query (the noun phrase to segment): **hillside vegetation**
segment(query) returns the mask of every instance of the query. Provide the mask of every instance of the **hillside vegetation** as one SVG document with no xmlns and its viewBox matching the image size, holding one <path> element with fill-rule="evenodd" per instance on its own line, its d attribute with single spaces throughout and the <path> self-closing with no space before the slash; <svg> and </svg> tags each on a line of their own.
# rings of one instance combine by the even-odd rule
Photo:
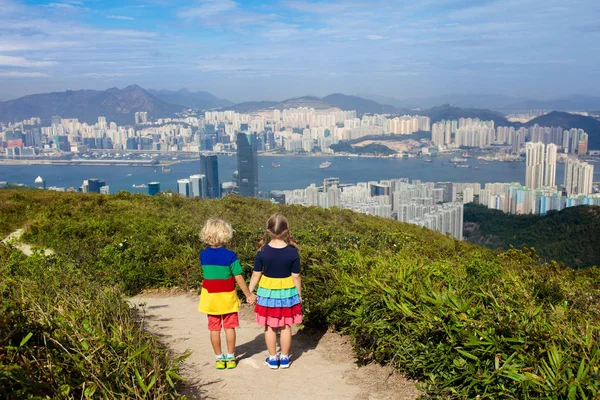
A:
<svg viewBox="0 0 600 400">
<path fill-rule="evenodd" d="M 600 273 L 596 268 L 578 271 L 542 263 L 534 251 L 510 250 L 498 253 L 418 227 L 341 210 L 274 205 L 256 200 L 230 197 L 218 201 L 132 195 L 124 192 L 109 196 L 66 193 L 0 190 L 0 216 L 10 209 L 12 217 L 3 219 L 3 229 L 26 225 L 26 240 L 55 249 L 58 255 L 54 261 L 38 261 L 53 264 L 52 271 L 64 266 L 66 272 L 52 277 L 58 282 L 66 280 L 65 290 L 74 300 L 80 297 L 71 276 L 86 276 L 103 287 L 86 298 L 84 281 L 82 299 L 96 297 L 100 301 L 113 290 L 132 295 L 145 288 L 178 286 L 198 289 L 202 278 L 197 255 L 202 246 L 197 235 L 206 217 L 221 217 L 231 222 L 236 232 L 230 247 L 237 252 L 247 277 L 251 272 L 256 246 L 268 215 L 280 210 L 288 217 L 303 260 L 303 307 L 307 325 L 333 327 L 351 337 L 360 363 L 377 362 L 391 365 L 410 377 L 417 378 L 428 396 L 436 398 L 595 398 L 599 393 L 598 370 L 600 355 L 598 317 L 599 313 Z M 0 337 L 11 346 L 10 354 L 0 353 L 0 387 L 17 387 L 22 393 L 37 394 L 34 380 L 17 380 L 10 371 L 20 368 L 35 377 L 36 359 L 51 328 L 32 329 L 32 316 L 25 312 L 9 324 L 0 324 Z M 61 316 L 72 321 L 82 321 L 83 305 L 67 309 L 60 301 L 47 301 L 38 313 L 48 325 Z M 149 388 L 153 373 L 166 391 L 171 389 L 166 376 L 174 376 L 169 361 L 160 359 L 151 373 L 139 372 L 144 387 Z M 19 308 L 23 292 L 3 289 L 2 307 Z M 49 363 L 62 380 L 80 382 L 59 358 Z M 16 286 L 21 279 L 19 269 L 4 269 Z M 50 380 L 47 384 L 57 398 L 63 386 Z M 114 371 L 113 379 L 130 379 L 131 371 Z M 72 324 L 73 335 L 86 333 L 86 324 Z M 106 398 L 108 392 L 99 386 L 92 397 Z M 110 356 L 115 365 L 124 358 L 119 351 Z M 74 397 L 86 392 L 81 384 L 74 386 Z M 105 334 L 97 330 L 93 337 L 101 341 Z M 150 349 L 137 338 L 134 345 Z M 2 260 L 10 265 L 16 254 Z M 108 328 L 105 335 L 118 335 Z M 125 359 L 137 358 L 135 352 Z M 120 307 L 116 300 L 110 307 Z"/>
<path fill-rule="evenodd" d="M 555 260 L 574 268 L 581 268 L 593 266 L 600 266 L 600 249 L 598 241 L 600 237 L 600 206 L 589 206 L 571 207 L 559 212 L 553 211 L 544 216 L 532 215 L 511 215 L 479 205 L 470 204 L 465 207 L 464 217 L 465 225 L 465 235 L 470 242 L 484 245 L 494 249 L 507 249 L 511 247 L 520 248 L 526 246 L 535 248 L 538 255 L 547 261 Z"/>
</svg>

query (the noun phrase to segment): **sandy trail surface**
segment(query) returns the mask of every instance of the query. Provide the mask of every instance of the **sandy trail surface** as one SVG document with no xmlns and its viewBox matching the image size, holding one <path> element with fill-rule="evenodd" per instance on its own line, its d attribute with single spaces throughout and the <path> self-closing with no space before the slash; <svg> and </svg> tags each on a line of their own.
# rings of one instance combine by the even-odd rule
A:
<svg viewBox="0 0 600 400">
<path fill-rule="evenodd" d="M 24 229 L 18 229 L 12 233 L 5 238 L 2 242 L 6 244 L 10 244 L 14 246 L 20 250 L 24 254 L 30 257 L 33 253 L 34 246 L 26 243 L 21 242 L 21 238 L 24 233 Z M 45 255 L 48 256 L 54 254 L 54 251 L 50 249 L 42 249 Z"/>
<path fill-rule="evenodd" d="M 376 365 L 357 368 L 353 358 L 351 346 L 345 338 L 333 332 L 302 329 L 294 331 L 291 355 L 292 364 L 288 370 L 270 370 L 264 362 L 267 355 L 262 328 L 256 324 L 251 306 L 243 304 L 240 310 L 240 326 L 237 330 L 236 354 L 238 359 L 238 368 L 231 370 L 216 370 L 214 366 L 215 357 L 209 339 L 206 316 L 197 311 L 198 296 L 191 293 L 167 294 L 152 293 L 137 296 L 128 300 L 134 305 L 144 304 L 138 308 L 143 312 L 145 328 L 160 337 L 161 341 L 171 349 L 175 356 L 183 354 L 188 349 L 194 352 L 182 365 L 182 374 L 190 383 L 181 391 L 192 399 L 255 399 L 278 398 L 294 400 L 305 399 L 416 399 L 419 395 L 414 384 L 387 368 Z M 222 346 L 225 351 L 225 339 L 222 333 Z"/>
</svg>

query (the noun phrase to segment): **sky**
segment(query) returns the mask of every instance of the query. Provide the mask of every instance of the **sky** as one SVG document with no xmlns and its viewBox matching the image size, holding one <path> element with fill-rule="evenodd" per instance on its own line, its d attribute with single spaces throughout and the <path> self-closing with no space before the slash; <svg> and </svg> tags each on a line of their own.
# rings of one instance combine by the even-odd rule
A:
<svg viewBox="0 0 600 400">
<path fill-rule="evenodd" d="M 302 0 L 247 1 L 239 0 L 127 0 L 119 1 L 73 0 L 31 1 L 0 0 L 0 101 L 34 93 L 82 89 L 103 89 L 137 84 L 145 88 L 204 90 L 235 102 L 255 100 L 278 100 L 305 95 L 323 96 L 335 92 L 405 98 L 415 98 L 457 93 L 497 94 L 545 99 L 574 94 L 600 95 L 600 1 L 596 0 L 383 0 L 306 1 Z"/>
</svg>

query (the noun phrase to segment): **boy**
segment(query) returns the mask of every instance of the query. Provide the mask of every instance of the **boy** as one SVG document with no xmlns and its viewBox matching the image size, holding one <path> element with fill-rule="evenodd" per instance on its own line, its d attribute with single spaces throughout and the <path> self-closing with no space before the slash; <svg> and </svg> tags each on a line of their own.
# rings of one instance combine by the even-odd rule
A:
<svg viewBox="0 0 600 400">
<path fill-rule="evenodd" d="M 220 370 L 225 369 L 232 369 L 236 367 L 235 348 L 236 335 L 235 328 L 239 327 L 238 311 L 240 302 L 237 296 L 235 285 L 236 281 L 246 297 L 247 303 L 254 304 L 257 297 L 250 292 L 242 275 L 243 271 L 237 256 L 234 252 L 223 247 L 233 237 L 233 230 L 229 224 L 219 219 L 209 219 L 202 228 L 200 236 L 202 241 L 211 246 L 200 253 L 200 261 L 204 278 L 200 298 L 198 310 L 208 315 L 208 328 L 210 332 L 210 338 L 216 357 L 216 368 Z M 222 354 L 220 332 L 222 327 L 225 331 L 227 347 L 227 355 Z"/>
</svg>

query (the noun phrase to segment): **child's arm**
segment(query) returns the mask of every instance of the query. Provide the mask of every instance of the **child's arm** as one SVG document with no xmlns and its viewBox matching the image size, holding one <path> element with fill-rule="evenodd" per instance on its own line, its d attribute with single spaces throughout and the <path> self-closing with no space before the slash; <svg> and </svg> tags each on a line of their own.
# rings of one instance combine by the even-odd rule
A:
<svg viewBox="0 0 600 400">
<path fill-rule="evenodd" d="M 302 301 L 301 286 L 301 276 L 300 274 L 292 273 L 292 279 L 296 288 L 298 292 L 298 295 L 300 299 L 300 301 Z"/>
<path fill-rule="evenodd" d="M 235 275 L 234 279 L 244 294 L 249 303 L 251 303 L 255 302 L 254 295 L 248 288 L 248 287 L 243 277 L 243 275 L 239 274 L 241 275 Z"/>
<path fill-rule="evenodd" d="M 251 277 L 250 283 L 249 286 L 249 291 L 252 293 L 254 293 L 254 291 L 261 277 L 262 273 L 263 272 L 255 271 L 254 271 Z"/>
</svg>

